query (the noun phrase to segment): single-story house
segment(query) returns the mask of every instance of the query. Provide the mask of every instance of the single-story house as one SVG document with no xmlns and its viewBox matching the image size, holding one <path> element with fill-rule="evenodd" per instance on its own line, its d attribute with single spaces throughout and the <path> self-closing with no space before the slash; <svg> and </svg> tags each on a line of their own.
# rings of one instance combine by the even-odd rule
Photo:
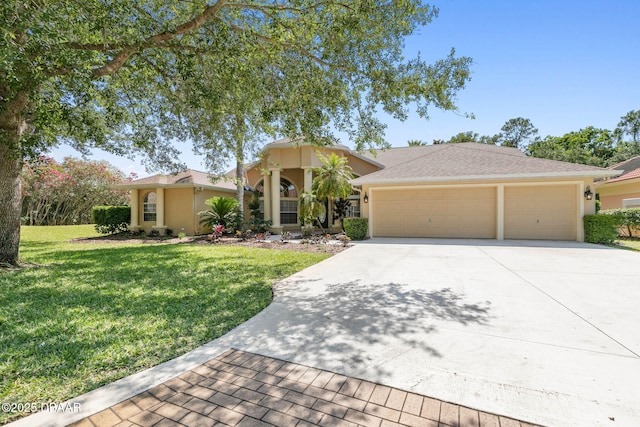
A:
<svg viewBox="0 0 640 427">
<path fill-rule="evenodd" d="M 601 209 L 640 208 L 640 155 L 612 166 L 608 169 L 621 171 L 619 176 L 595 183 L 595 190 L 601 203 Z"/>
<path fill-rule="evenodd" d="M 464 238 L 584 240 L 582 215 L 595 213 L 594 179 L 614 176 L 621 171 L 530 157 L 516 149 L 475 143 L 449 144 L 395 148 L 360 154 L 338 144 L 319 148 L 299 142 L 283 140 L 266 145 L 259 161 L 247 166 L 245 173 L 245 184 L 258 193 L 264 218 L 272 221 L 274 232 L 300 229 L 297 200 L 300 194 L 311 189 L 314 169 L 321 165 L 318 155 L 332 152 L 346 157 L 356 176 L 352 181 L 354 189 L 349 216 L 369 218 L 369 236 Z M 132 213 L 131 226 L 149 230 L 169 227 L 176 233 L 196 234 L 204 232 L 199 226 L 197 212 L 207 209 L 203 201 L 215 195 L 234 196 L 235 184 L 223 181 L 211 183 L 204 172 L 188 171 L 174 176 L 158 175 L 131 182 L 125 185 L 132 190 Z M 332 226 L 332 209 L 329 205 L 325 225 Z M 245 206 L 252 195 L 248 193 Z"/>
</svg>

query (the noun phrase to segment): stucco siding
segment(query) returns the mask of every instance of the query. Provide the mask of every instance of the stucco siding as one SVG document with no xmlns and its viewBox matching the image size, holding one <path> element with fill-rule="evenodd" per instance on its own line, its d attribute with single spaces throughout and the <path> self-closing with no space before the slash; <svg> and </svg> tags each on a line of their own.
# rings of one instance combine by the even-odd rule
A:
<svg viewBox="0 0 640 427">
<path fill-rule="evenodd" d="M 167 188 L 165 191 L 165 225 L 176 235 L 181 232 L 190 235 L 194 235 L 193 208 L 194 188 Z"/>
<path fill-rule="evenodd" d="M 348 155 L 349 166 L 351 166 L 356 176 L 363 176 L 380 170 L 380 167 L 365 161 L 352 155 Z"/>
<path fill-rule="evenodd" d="M 640 198 L 640 180 L 634 180 L 631 182 L 623 182 L 608 184 L 604 184 L 597 187 L 597 191 L 601 204 L 601 209 L 605 210 L 608 209 L 618 209 L 622 208 L 622 199 Z"/>
</svg>

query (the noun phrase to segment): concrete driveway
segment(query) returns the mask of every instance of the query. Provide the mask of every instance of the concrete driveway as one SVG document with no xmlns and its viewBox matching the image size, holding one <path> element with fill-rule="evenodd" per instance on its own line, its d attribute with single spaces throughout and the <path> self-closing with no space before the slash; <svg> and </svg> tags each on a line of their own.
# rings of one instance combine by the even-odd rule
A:
<svg viewBox="0 0 640 427">
<path fill-rule="evenodd" d="M 372 239 L 288 278 L 277 287 L 275 300 L 269 308 L 215 343 L 223 348 L 233 347 L 390 385 L 470 407 L 546 425 L 561 426 L 601 425 L 606 426 L 640 425 L 640 253 L 587 244 L 554 242 L 405 239 Z"/>
<path fill-rule="evenodd" d="M 86 414 L 94 413 L 161 383 L 215 357 L 231 347 L 379 383 L 480 410 L 549 426 L 639 426 L 640 418 L 640 253 L 578 243 L 475 240 L 372 239 L 292 276 L 276 286 L 276 298 L 268 308 L 228 334 L 181 357 L 76 398 Z M 18 425 L 62 425 L 87 415 L 78 414 L 52 421 L 49 414 L 41 413 L 14 423 Z"/>
</svg>

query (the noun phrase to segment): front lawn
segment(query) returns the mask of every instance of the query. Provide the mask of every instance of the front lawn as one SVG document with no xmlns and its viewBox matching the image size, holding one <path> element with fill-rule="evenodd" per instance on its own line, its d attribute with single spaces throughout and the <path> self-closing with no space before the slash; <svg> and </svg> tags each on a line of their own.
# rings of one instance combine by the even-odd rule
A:
<svg viewBox="0 0 640 427">
<path fill-rule="evenodd" d="M 271 302 L 271 283 L 328 257 L 322 254 L 228 246 L 176 244 L 86 243 L 69 243 L 70 238 L 95 236 L 92 226 L 69 226 L 65 227 L 22 227 L 21 256 L 25 262 L 39 265 L 21 270 L 0 272 L 0 403 L 60 402 L 183 354 L 225 333 L 262 310 Z M 0 412 L 0 424 L 21 415 Z"/>
<path fill-rule="evenodd" d="M 616 244 L 626 249 L 632 249 L 630 250 L 640 251 L 640 238 L 630 238 L 626 237 L 628 238 L 621 238 L 616 241 Z"/>
</svg>

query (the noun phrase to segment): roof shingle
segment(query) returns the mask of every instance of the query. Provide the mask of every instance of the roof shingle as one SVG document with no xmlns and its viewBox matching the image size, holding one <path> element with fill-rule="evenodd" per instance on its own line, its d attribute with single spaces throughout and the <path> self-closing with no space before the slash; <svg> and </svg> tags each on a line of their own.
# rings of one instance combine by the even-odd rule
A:
<svg viewBox="0 0 640 427">
<path fill-rule="evenodd" d="M 185 186 L 202 187 L 227 191 L 231 190 L 235 191 L 236 187 L 235 183 L 223 180 L 212 182 L 208 173 L 190 169 L 185 171 L 174 174 L 159 174 L 135 180 L 125 184 L 121 185 L 122 187 L 133 188 L 138 187 L 153 186 L 155 185 L 164 187 L 169 186 Z"/>
<path fill-rule="evenodd" d="M 374 173 L 360 177 L 351 182 L 356 185 L 391 182 L 419 182 L 440 181 L 444 179 L 477 179 L 486 178 L 540 176 L 546 174 L 553 176 L 608 176 L 616 174 L 610 170 L 591 166 L 530 157 L 525 155 L 517 149 L 476 143 L 463 143 L 459 144 L 447 144 L 393 149 L 378 153 L 376 160 L 385 165 L 384 169 Z"/>
</svg>

